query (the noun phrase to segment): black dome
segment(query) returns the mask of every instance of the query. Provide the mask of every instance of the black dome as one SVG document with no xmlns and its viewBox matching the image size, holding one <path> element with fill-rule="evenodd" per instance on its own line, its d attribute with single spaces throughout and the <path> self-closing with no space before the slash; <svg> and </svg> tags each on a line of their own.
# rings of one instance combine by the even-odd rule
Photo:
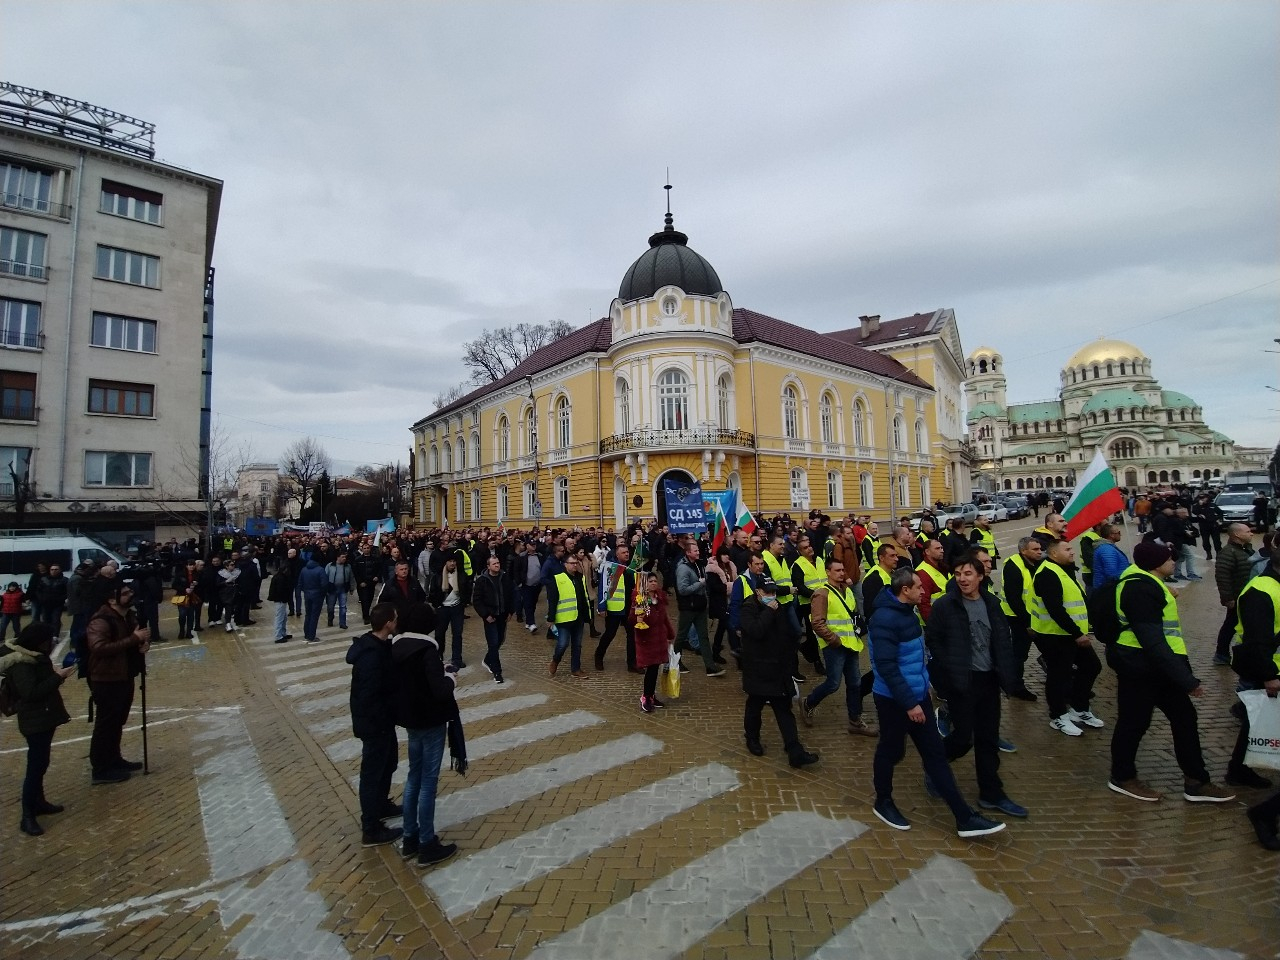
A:
<svg viewBox="0 0 1280 960">
<path fill-rule="evenodd" d="M 723 287 L 715 270 L 708 261 L 687 246 L 687 236 L 673 228 L 671 215 L 667 213 L 665 229 L 649 237 L 650 249 L 640 256 L 626 272 L 619 289 L 618 298 L 625 302 L 651 297 L 659 289 L 668 285 L 675 285 L 688 294 L 714 296 L 724 291 Z"/>
</svg>

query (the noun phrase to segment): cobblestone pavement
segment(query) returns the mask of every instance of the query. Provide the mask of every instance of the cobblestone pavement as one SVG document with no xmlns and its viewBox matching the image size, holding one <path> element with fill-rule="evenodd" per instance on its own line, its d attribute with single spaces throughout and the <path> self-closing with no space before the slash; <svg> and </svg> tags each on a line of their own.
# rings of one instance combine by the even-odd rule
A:
<svg viewBox="0 0 1280 960">
<path fill-rule="evenodd" d="M 4 809 L 0 934 L 5 956 L 40 958 L 646 957 L 751 958 L 920 957 L 1220 958 L 1276 956 L 1280 937 L 1280 859 L 1256 846 L 1243 813 L 1250 791 L 1224 806 L 1185 803 L 1164 720 L 1155 721 L 1140 755 L 1141 774 L 1166 800 L 1142 805 L 1107 791 L 1109 729 L 1067 739 L 1048 728 L 1044 705 L 1007 702 L 1003 731 L 1019 748 L 1002 759 L 1007 789 L 1032 814 L 991 839 L 956 839 L 945 804 L 927 799 L 913 752 L 898 770 L 896 799 L 915 829 L 892 831 L 870 813 L 871 740 L 847 735 L 836 695 L 801 734 L 823 761 L 800 773 L 787 767 L 771 717 L 765 716 L 765 758 L 747 755 L 741 737 L 742 695 L 736 672 L 711 680 L 695 665 L 680 699 L 652 716 L 638 711 L 639 677 L 624 672 L 619 638 L 602 673 L 591 669 L 589 639 L 586 678 L 547 677 L 548 640 L 513 627 L 503 651 L 506 685 L 496 686 L 478 665 L 484 649 L 477 620 L 468 620 L 460 696 L 473 766 L 465 778 L 444 770 L 436 824 L 461 852 L 450 864 L 422 872 L 387 846 L 362 850 L 354 785 L 359 756 L 347 715 L 346 641 L 357 630 L 322 629 L 318 645 L 271 644 L 265 606 L 257 624 L 238 635 L 207 629 L 200 644 L 159 644 L 152 650 L 148 694 L 150 773 L 116 786 L 89 787 L 84 686 L 66 685 L 73 722 L 59 730 L 46 787 L 68 812 L 42 820 L 48 832 L 38 840 L 17 833 L 18 795 L 24 748 L 11 720 L 0 726 Z M 1201 703 L 1201 729 L 1211 770 L 1221 776 L 1234 736 L 1230 670 L 1209 665 L 1220 612 L 1211 581 L 1189 585 L 1181 597 L 1194 663 L 1210 694 Z M 1114 719 L 1114 678 L 1105 670 L 1096 710 Z M 975 798 L 973 765 L 959 760 L 955 771 L 968 797 Z M 1005 554 L 1028 521 L 997 530 Z M 129 729 L 125 754 L 141 758 L 140 733 Z"/>
</svg>

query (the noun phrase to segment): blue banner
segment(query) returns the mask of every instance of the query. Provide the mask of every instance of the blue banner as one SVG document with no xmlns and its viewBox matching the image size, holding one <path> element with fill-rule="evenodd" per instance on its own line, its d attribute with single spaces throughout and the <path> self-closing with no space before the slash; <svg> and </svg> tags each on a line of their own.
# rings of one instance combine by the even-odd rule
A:
<svg viewBox="0 0 1280 960">
<path fill-rule="evenodd" d="M 716 505 L 718 502 L 725 518 L 728 530 L 733 530 L 738 514 L 737 491 L 733 488 L 722 491 L 703 491 L 702 495 L 705 519 L 709 523 L 714 521 Z"/>
<path fill-rule="evenodd" d="M 666 506 L 666 522 L 671 532 L 680 534 L 705 532 L 707 522 L 704 511 L 703 496 L 700 483 L 696 482 L 690 484 L 664 479 L 663 483 Z"/>
<path fill-rule="evenodd" d="M 380 520 L 366 520 L 366 533 L 388 533 L 396 531 L 396 525 L 393 518 L 387 518 Z"/>
<path fill-rule="evenodd" d="M 250 518 L 245 521 L 245 533 L 250 536 L 272 536 L 278 533 L 279 529 L 279 524 L 276 520 L 269 518 Z"/>
</svg>

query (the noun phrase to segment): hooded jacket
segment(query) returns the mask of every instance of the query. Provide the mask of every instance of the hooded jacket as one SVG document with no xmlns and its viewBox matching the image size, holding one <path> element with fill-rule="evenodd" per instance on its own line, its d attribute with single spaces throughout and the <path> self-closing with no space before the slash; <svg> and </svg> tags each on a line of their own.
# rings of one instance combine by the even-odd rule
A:
<svg viewBox="0 0 1280 960">
<path fill-rule="evenodd" d="M 454 692 L 456 680 L 454 674 L 446 673 L 438 644 L 431 636 L 407 632 L 397 636 L 391 646 L 393 689 L 392 699 L 395 724 L 411 730 L 434 727 L 458 720 L 459 714 Z"/>
<path fill-rule="evenodd" d="M 394 682 L 390 640 L 383 641 L 370 631 L 353 640 L 345 661 L 352 666 L 350 705 L 354 736 L 362 739 L 375 737 L 394 729 L 395 721 L 392 706 L 394 691 Z"/>
<path fill-rule="evenodd" d="M 70 720 L 61 697 L 60 688 L 64 678 L 55 673 L 49 655 L 14 644 L 0 646 L 0 675 L 9 677 L 17 700 L 16 716 L 19 732 L 24 736 L 47 733 Z"/>
<path fill-rule="evenodd" d="M 304 565 L 298 577 L 298 587 L 304 594 L 314 598 L 323 596 L 328 591 L 328 579 L 323 568 L 313 557 Z"/>
</svg>

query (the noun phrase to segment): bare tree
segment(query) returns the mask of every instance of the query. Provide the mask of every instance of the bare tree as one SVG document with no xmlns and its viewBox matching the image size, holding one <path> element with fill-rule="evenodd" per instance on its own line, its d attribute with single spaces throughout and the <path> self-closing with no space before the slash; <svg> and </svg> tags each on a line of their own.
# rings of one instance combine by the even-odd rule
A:
<svg viewBox="0 0 1280 960">
<path fill-rule="evenodd" d="M 469 392 L 468 388 L 469 384 L 464 382 L 439 393 L 434 396 L 432 401 L 433 407 L 433 411 L 438 410 L 456 401 Z"/>
<path fill-rule="evenodd" d="M 286 448 L 282 457 L 282 465 L 285 475 L 295 483 L 299 491 L 300 503 L 300 511 L 305 509 L 312 489 L 321 476 L 330 470 L 331 462 L 328 454 L 315 438 L 308 436 L 295 441 Z"/>
<path fill-rule="evenodd" d="M 539 324 L 523 323 L 491 330 L 487 329 L 478 337 L 464 344 L 464 363 L 471 371 L 471 383 L 482 385 L 497 381 L 510 372 L 535 351 L 568 335 L 573 328 L 561 319 L 549 323 Z"/>
</svg>

